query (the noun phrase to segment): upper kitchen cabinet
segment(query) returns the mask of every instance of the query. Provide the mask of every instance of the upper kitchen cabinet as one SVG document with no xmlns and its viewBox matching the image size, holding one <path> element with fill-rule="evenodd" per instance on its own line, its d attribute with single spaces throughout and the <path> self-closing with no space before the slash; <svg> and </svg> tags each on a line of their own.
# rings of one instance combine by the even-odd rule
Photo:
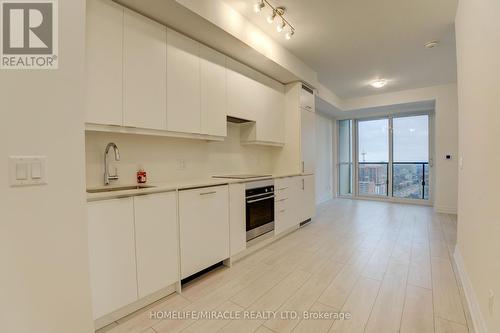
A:
<svg viewBox="0 0 500 333">
<path fill-rule="evenodd" d="M 167 44 L 167 31 L 166 27 L 125 8 L 124 19 L 123 62 L 123 126 L 163 130 L 167 129 L 167 103 L 166 99 L 167 83 L 167 66 L 166 62 Z"/>
<path fill-rule="evenodd" d="M 200 62 L 201 96 L 201 133 L 216 136 L 227 136 L 227 120 L 226 122 L 227 108 L 226 77 L 226 70 L 225 66 L 226 56 L 204 45 L 200 45 Z"/>
<path fill-rule="evenodd" d="M 201 95 L 200 72 L 200 44 L 197 42 L 171 29 L 167 29 L 167 130 L 175 132 L 201 133 Z"/>
<path fill-rule="evenodd" d="M 122 125 L 122 76 L 123 22 L 124 8 L 109 0 L 88 0 L 87 5 L 86 42 L 86 76 L 85 122 L 89 123 L 111 125 Z"/>
<path fill-rule="evenodd" d="M 315 108 L 314 93 L 312 89 L 304 85 L 302 85 L 300 92 L 300 104 L 301 108 L 306 110 L 309 111 L 315 112 Z"/>
<path fill-rule="evenodd" d="M 227 59 L 228 114 L 230 116 L 247 120 L 254 122 L 244 124 L 242 128 L 242 142 L 249 144 L 260 144 L 283 145 L 284 141 L 284 125 L 285 105 L 284 86 L 280 83 L 246 66 L 231 59 Z"/>
</svg>

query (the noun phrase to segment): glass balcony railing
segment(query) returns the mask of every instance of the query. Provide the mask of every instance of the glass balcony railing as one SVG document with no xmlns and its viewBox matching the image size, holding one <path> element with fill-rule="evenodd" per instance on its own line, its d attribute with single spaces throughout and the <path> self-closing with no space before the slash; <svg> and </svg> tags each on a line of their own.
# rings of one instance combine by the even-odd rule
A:
<svg viewBox="0 0 500 333">
<path fill-rule="evenodd" d="M 429 166 L 427 162 L 393 162 L 393 180 L 392 185 L 393 197 L 412 199 L 418 199 L 429 200 Z"/>
<path fill-rule="evenodd" d="M 388 162 L 377 162 L 373 163 L 369 162 L 358 162 L 358 189 L 359 195 L 372 196 L 388 196 Z"/>
</svg>

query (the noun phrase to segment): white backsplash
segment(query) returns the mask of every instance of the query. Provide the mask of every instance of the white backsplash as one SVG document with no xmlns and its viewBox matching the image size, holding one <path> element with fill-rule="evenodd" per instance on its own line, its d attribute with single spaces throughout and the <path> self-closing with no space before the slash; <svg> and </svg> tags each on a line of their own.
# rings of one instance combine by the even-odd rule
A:
<svg viewBox="0 0 500 333">
<path fill-rule="evenodd" d="M 122 134 L 98 132 L 86 132 L 86 178 L 88 187 L 103 186 L 103 166 L 104 150 L 108 142 L 115 142 L 119 148 L 121 160 L 115 163 L 113 152 L 109 153 L 110 169 L 111 171 L 116 165 L 120 179 L 112 184 L 130 184 L 136 182 L 136 173 L 139 168 L 144 168 L 147 172 L 148 182 L 160 182 L 176 180 L 186 180 L 208 178 L 213 175 L 255 173 L 272 173 L 275 155 L 280 148 L 260 146 L 240 145 L 240 130 L 237 124 L 228 123 L 228 135 L 224 142 L 213 142 L 198 140 L 153 136 Z"/>
</svg>

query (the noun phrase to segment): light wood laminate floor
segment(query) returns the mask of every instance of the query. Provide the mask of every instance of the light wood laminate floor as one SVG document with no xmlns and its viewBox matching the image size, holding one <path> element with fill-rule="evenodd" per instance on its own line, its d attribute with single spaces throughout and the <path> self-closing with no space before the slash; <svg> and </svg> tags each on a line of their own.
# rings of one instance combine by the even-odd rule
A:
<svg viewBox="0 0 500 333">
<path fill-rule="evenodd" d="M 109 333 L 238 332 L 337 332 L 424 333 L 428 332 L 449 333 L 467 333 L 468 329 L 459 289 L 451 260 L 456 238 L 456 216 L 434 213 L 431 207 L 345 199 L 336 199 L 319 205 L 315 221 L 236 263 L 231 268 L 221 267 L 184 286 L 182 295 L 171 295 L 140 311 L 118 321 L 99 331 Z M 244 311 L 274 311 L 279 315 L 291 311 L 301 314 L 305 311 L 321 313 L 343 312 L 352 314 L 350 320 L 270 319 L 264 318 L 233 320 L 229 319 L 209 320 L 170 320 L 150 319 L 151 312 L 178 311 L 185 313 L 192 311 L 229 311 L 240 314 Z"/>
</svg>

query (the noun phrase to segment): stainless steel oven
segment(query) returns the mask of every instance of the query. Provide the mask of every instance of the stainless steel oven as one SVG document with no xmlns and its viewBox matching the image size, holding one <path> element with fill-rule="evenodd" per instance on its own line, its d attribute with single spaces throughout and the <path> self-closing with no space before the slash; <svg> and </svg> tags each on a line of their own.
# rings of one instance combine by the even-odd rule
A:
<svg viewBox="0 0 500 333">
<path fill-rule="evenodd" d="M 266 180 L 255 182 L 247 183 L 246 188 L 246 240 L 248 241 L 274 230 L 274 210 L 275 206 L 274 199 L 274 184 L 272 180 Z"/>
</svg>

